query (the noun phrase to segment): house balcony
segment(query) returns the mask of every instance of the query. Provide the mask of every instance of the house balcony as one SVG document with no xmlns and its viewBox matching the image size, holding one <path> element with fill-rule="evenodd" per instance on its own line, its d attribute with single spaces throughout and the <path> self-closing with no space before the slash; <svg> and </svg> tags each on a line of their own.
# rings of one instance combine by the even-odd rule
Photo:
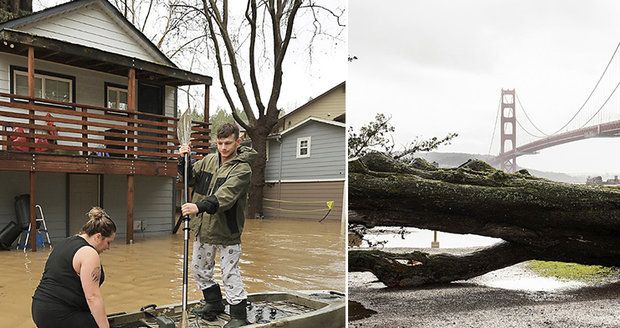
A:
<svg viewBox="0 0 620 328">
<path fill-rule="evenodd" d="M 129 111 L 99 107 L 90 105 L 61 102 L 6 93 L 0 93 L 0 171 L 60 172 L 71 173 L 140 175 L 155 176 L 177 176 L 177 156 L 174 151 L 178 148 L 177 129 L 178 118 L 133 111 Z M 195 121 L 192 125 L 192 150 L 201 156 L 209 152 L 209 123 Z"/>
</svg>

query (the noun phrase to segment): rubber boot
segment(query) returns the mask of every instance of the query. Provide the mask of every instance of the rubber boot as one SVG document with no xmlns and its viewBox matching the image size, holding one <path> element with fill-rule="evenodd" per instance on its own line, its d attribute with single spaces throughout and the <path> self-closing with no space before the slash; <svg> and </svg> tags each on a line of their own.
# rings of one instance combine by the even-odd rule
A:
<svg viewBox="0 0 620 328">
<path fill-rule="evenodd" d="M 224 312 L 224 305 L 222 301 L 222 296 L 220 286 L 216 284 L 206 289 L 202 290 L 205 301 L 205 305 L 201 308 L 197 308 L 193 310 L 194 314 L 199 316 L 203 319 L 210 321 L 214 321 L 217 319 L 217 315 Z"/>
<path fill-rule="evenodd" d="M 231 319 L 228 323 L 223 326 L 223 328 L 235 328 L 250 324 L 247 320 L 247 300 L 245 299 L 239 303 L 234 305 L 230 305 L 230 315 Z"/>
</svg>

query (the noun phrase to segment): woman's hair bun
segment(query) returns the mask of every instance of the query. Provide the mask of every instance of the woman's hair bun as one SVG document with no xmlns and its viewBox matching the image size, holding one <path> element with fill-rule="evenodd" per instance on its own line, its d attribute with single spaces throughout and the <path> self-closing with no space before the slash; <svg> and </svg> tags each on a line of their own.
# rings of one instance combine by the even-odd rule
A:
<svg viewBox="0 0 620 328">
<path fill-rule="evenodd" d="M 102 218 L 109 217 L 105 211 L 101 208 L 99 207 L 93 207 L 87 214 L 88 218 L 92 220 L 101 220 Z"/>
</svg>

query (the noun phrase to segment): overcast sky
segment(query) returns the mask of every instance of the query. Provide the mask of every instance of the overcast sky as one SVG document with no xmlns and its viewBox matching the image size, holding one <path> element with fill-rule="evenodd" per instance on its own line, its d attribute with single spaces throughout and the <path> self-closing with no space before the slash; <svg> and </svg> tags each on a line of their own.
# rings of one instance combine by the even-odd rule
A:
<svg viewBox="0 0 620 328">
<path fill-rule="evenodd" d="M 456 132 L 460 135 L 450 146 L 441 147 L 440 151 L 488 154 L 501 88 L 514 88 L 532 120 L 543 132 L 550 133 L 561 127 L 579 108 L 598 79 L 620 39 L 620 1 L 497 1 L 493 0 L 459 1 L 438 0 L 430 1 L 411 0 L 378 2 L 369 0 L 356 0 L 349 3 L 349 53 L 360 58 L 349 64 L 347 90 L 348 125 L 358 127 L 372 119 L 377 112 L 390 113 L 397 130 L 396 138 L 399 143 L 405 143 L 417 136 L 426 138 Z M 520 166 L 556 172 L 602 174 L 620 174 L 620 138 L 608 139 L 592 139 L 543 150 L 537 155 L 519 157 L 517 161 Z M 600 85 L 608 90 L 620 79 L 620 60 L 616 59 L 609 75 L 616 76 Z M 620 119 L 620 101 L 613 100 L 613 110 L 608 110 L 608 117 Z M 496 133 L 491 153 L 498 154 L 499 141 Z M 517 144 L 523 144 L 524 136 L 517 131 Z M 523 114 L 517 107 L 517 116 L 524 120 Z M 602 94 L 596 100 L 602 101 Z"/>
<path fill-rule="evenodd" d="M 323 32 L 316 37 L 311 57 L 307 47 L 313 30 L 313 17 L 310 11 L 301 9 L 295 21 L 296 29 L 285 58 L 282 90 L 278 106 L 288 112 L 337 85 L 346 79 L 347 30 L 337 26 L 335 19 L 322 11 L 320 16 Z M 214 57 L 203 53 L 199 59 L 205 63 L 204 67 L 192 69 L 192 71 L 213 77 L 213 84 L 210 90 L 210 102 L 211 114 L 219 107 L 229 108 L 220 85 Z M 268 65 L 262 64 L 266 69 L 258 74 L 263 102 L 267 101 L 271 92 L 270 84 L 273 73 L 268 69 Z M 145 31 L 146 37 L 151 37 L 163 29 L 164 21 L 153 14 Z M 316 2 L 338 14 L 346 7 L 347 0 L 320 0 Z M 66 2 L 69 0 L 33 0 L 33 10 L 36 11 Z M 230 4 L 231 11 L 238 9 L 236 13 L 244 13 L 245 3 L 235 1 Z M 181 68 L 188 69 L 190 60 L 186 58 L 173 58 L 174 62 Z M 252 98 L 247 71 L 242 73 L 250 99 Z M 234 87 L 231 79 L 227 84 L 234 96 Z M 341 19 L 342 24 L 347 25 L 346 12 Z M 187 103 L 181 99 L 184 93 L 180 93 L 180 107 Z M 145 13 L 149 2 L 143 0 Z M 196 98 L 201 102 L 203 98 L 202 94 Z M 196 106 L 202 111 L 202 102 Z M 202 86 L 197 86 L 200 92 L 204 90 Z M 262 58 L 259 52 L 256 58 Z M 160 15 L 166 14 L 165 10 Z"/>
</svg>

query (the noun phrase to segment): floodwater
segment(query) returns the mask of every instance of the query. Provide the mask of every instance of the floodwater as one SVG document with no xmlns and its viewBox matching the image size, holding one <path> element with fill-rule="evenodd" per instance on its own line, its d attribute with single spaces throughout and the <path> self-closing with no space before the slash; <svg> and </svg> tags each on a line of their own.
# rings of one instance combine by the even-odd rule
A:
<svg viewBox="0 0 620 328">
<path fill-rule="evenodd" d="M 248 220 L 244 229 L 242 244 L 241 270 L 247 292 L 329 289 L 345 292 L 345 240 L 340 221 L 318 223 L 313 220 L 273 220 Z M 107 314 L 134 310 L 151 303 L 161 305 L 181 302 L 183 259 L 183 233 L 181 229 L 176 235 L 167 235 L 145 238 L 139 233 L 133 234 L 137 241 L 132 245 L 126 245 L 123 240 L 115 241 L 110 250 L 100 255 L 107 275 L 102 288 Z M 47 248 L 36 252 L 8 251 L 0 252 L 0 262 L 3 266 L 0 277 L 0 327 L 34 327 L 31 317 L 31 297 L 40 279 L 49 252 Z M 202 299 L 202 293 L 193 282 L 190 274 L 189 300 Z M 221 281 L 220 270 L 216 268 L 216 280 Z"/>
</svg>

